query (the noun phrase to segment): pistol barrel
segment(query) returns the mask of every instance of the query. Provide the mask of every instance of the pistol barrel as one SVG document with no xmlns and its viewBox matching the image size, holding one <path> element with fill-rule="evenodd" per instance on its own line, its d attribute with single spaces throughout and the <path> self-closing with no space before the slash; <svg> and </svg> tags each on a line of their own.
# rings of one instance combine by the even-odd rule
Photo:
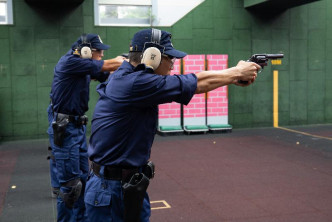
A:
<svg viewBox="0 0 332 222">
<path fill-rule="evenodd" d="M 284 54 L 267 54 L 266 57 L 270 59 L 274 59 L 283 58 L 284 56 Z"/>
</svg>

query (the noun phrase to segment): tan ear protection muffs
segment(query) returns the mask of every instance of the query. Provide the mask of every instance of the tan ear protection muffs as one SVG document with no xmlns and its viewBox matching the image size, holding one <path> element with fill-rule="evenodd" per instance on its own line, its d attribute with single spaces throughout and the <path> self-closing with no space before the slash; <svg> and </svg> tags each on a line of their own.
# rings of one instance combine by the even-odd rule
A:
<svg viewBox="0 0 332 222">
<path fill-rule="evenodd" d="M 87 40 L 87 35 L 85 34 L 84 33 L 81 37 L 81 44 L 79 45 L 79 49 L 81 58 L 86 59 L 91 59 L 92 57 L 91 42 L 90 44 Z"/>
<path fill-rule="evenodd" d="M 161 53 L 159 49 L 157 47 L 161 48 L 159 47 L 165 48 L 161 46 L 160 47 L 161 31 L 161 30 L 156 29 L 152 29 L 151 38 L 151 42 L 147 42 L 144 44 L 143 53 L 141 61 L 141 63 L 143 63 L 147 66 L 152 68 L 154 70 L 158 68 L 161 62 Z"/>
</svg>

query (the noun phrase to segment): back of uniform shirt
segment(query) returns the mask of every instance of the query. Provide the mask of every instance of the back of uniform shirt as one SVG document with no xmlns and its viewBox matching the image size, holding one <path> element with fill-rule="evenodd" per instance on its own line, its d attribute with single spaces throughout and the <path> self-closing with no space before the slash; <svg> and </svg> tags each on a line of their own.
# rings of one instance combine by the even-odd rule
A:
<svg viewBox="0 0 332 222">
<path fill-rule="evenodd" d="M 197 81 L 195 75 L 177 76 L 163 76 L 154 74 L 144 68 L 135 68 L 125 61 L 120 68 L 111 75 L 108 82 L 100 84 L 97 88 L 100 98 L 97 103 L 94 112 L 92 123 L 92 133 L 90 139 L 90 146 L 88 152 L 90 160 L 103 165 L 130 166 L 143 166 L 150 157 L 150 152 L 157 126 L 158 110 L 158 104 L 174 101 L 177 101 L 186 104 L 190 101 L 196 89 Z"/>
</svg>

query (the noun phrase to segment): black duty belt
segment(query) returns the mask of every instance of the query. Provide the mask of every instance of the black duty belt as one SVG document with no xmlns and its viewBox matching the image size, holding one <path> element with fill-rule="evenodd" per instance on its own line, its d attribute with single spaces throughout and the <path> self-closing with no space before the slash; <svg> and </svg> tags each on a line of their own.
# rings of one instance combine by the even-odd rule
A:
<svg viewBox="0 0 332 222">
<path fill-rule="evenodd" d="M 77 116 L 60 113 L 57 113 L 57 119 L 61 119 L 66 118 L 68 119 L 68 121 L 73 123 L 77 126 L 87 125 L 88 121 L 88 117 L 85 115 L 81 116 Z"/>
<path fill-rule="evenodd" d="M 115 166 L 104 166 L 104 171 L 103 176 L 100 175 L 100 173 L 101 165 L 95 164 L 97 163 L 92 162 L 91 165 L 91 167 L 95 175 L 99 176 L 97 177 L 102 177 L 106 179 L 109 180 L 119 180 L 124 182 L 128 181 L 131 177 L 131 176 L 140 171 L 139 168 L 123 168 Z"/>
</svg>

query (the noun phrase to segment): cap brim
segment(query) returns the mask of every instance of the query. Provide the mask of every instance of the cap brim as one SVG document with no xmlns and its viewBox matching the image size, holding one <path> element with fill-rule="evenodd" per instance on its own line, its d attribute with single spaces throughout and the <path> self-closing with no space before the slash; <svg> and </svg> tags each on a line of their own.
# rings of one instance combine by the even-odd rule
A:
<svg viewBox="0 0 332 222">
<path fill-rule="evenodd" d="M 168 50 L 164 51 L 164 54 L 178 58 L 182 58 L 186 56 L 187 54 L 187 53 L 177 50 L 173 48 L 173 49 Z"/>
<path fill-rule="evenodd" d="M 110 46 L 105 44 L 100 43 L 98 44 L 92 44 L 92 47 L 96 49 L 102 50 L 106 50 L 110 48 Z"/>
</svg>

